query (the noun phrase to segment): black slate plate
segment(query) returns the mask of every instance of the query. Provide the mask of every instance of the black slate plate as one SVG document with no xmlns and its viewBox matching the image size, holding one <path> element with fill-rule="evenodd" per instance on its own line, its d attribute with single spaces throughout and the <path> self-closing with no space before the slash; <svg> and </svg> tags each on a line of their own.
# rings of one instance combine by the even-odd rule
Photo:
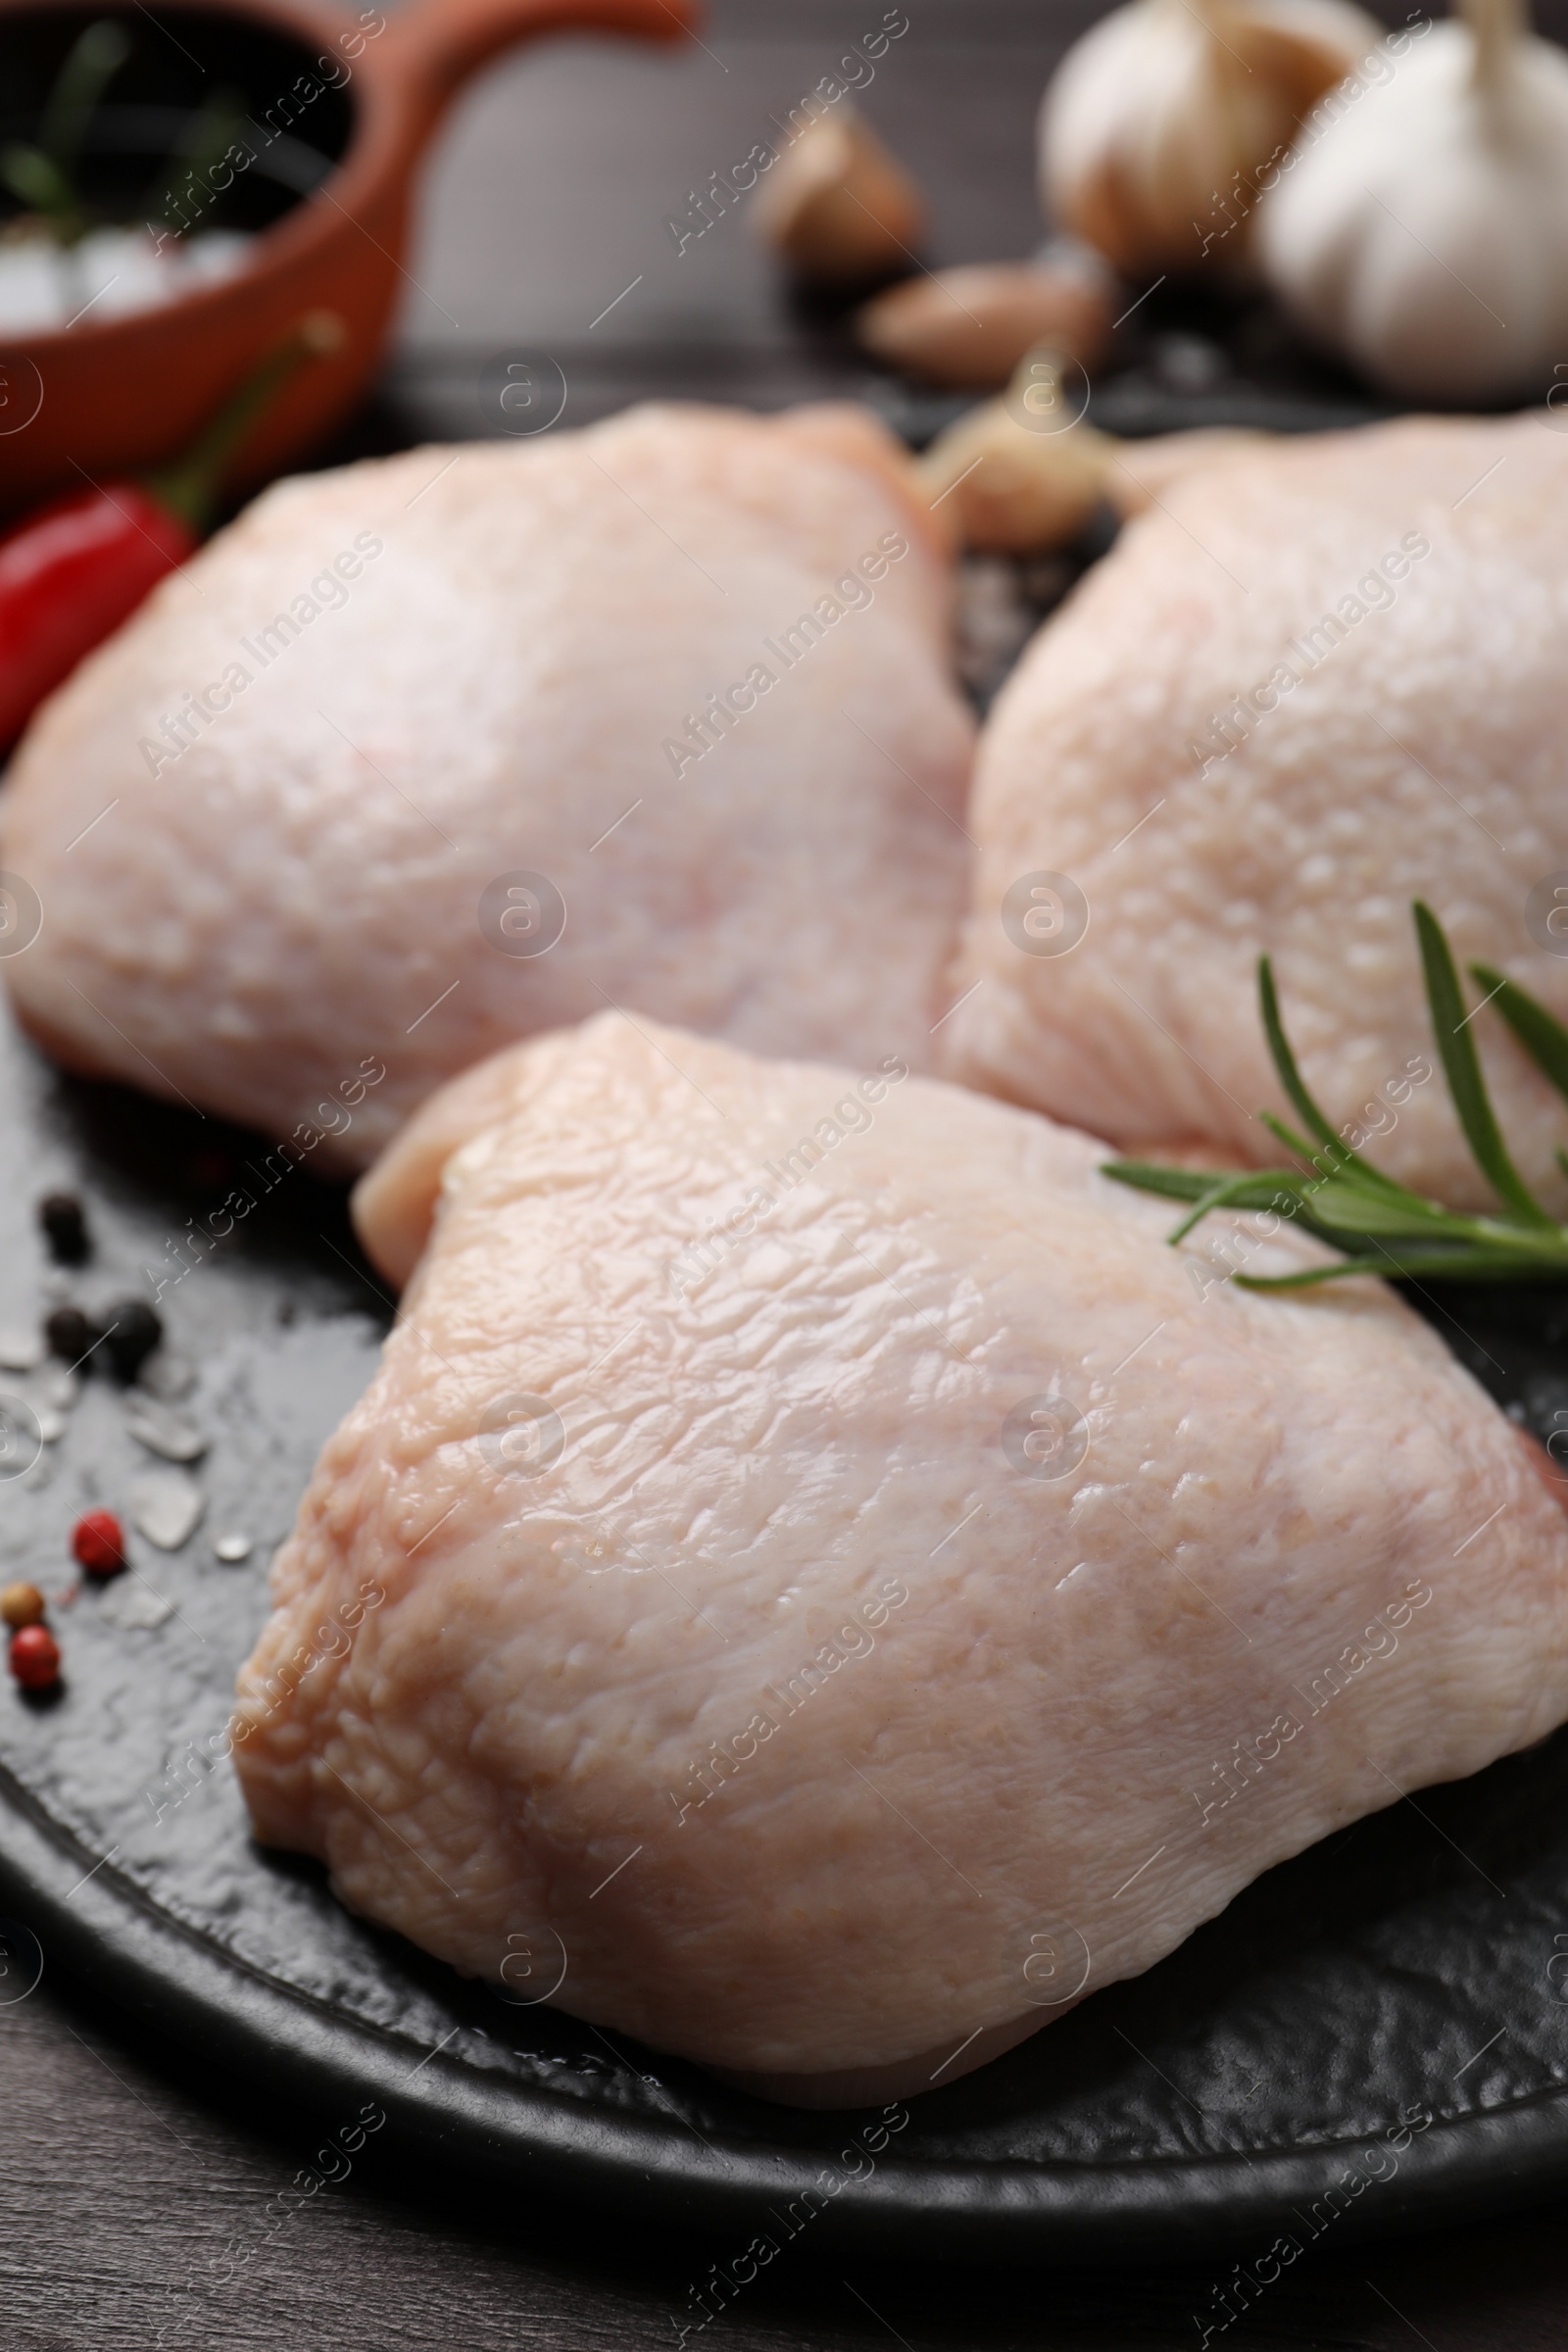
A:
<svg viewBox="0 0 1568 2352">
<path fill-rule="evenodd" d="M 293 2091 L 329 2133 L 373 2108 L 426 2152 L 605 2203 L 702 2222 L 715 2261 L 746 2266 L 751 2238 L 872 2241 L 962 2257 L 1137 2258 L 1222 2244 L 1270 2270 L 1273 2240 L 1378 2231 L 1515 2200 L 1568 2175 L 1568 1734 L 1465 1784 L 1420 1794 L 1269 1875 L 1144 1980 L 1107 1990 L 986 2071 L 892 2112 L 811 2117 L 775 2109 L 545 2007 L 513 2004 L 342 1911 L 317 1867 L 252 1845 L 232 1774 L 198 1760 L 225 1721 L 232 1676 L 265 1613 L 265 1571 L 321 1441 L 369 1375 L 389 1308 L 352 1244 L 341 1196 L 294 1173 L 207 1256 L 169 1249 L 261 1160 L 254 1139 L 119 1091 L 63 1079 L 8 1030 L 0 1043 L 0 1326 L 29 1321 L 61 1291 L 95 1308 L 186 1261 L 162 1298 L 172 1347 L 199 1369 L 186 1409 L 210 1432 L 204 1523 L 173 1555 L 133 1539 L 134 1591 L 174 1604 L 156 1629 L 113 1624 L 107 1587 L 54 1607 L 70 1671 L 53 1703 L 0 1690 L 0 2001 L 24 1996 L 39 1966 L 67 1968 L 184 2044 Z M 80 1508 L 122 1500 L 148 1458 L 124 1429 L 122 1393 L 96 1373 L 34 1468 L 0 1485 L 0 1574 L 69 1588 L 68 1531 Z M 1568 1407 L 1567 1300 L 1481 1294 L 1448 1302 L 1449 1332 L 1499 1395 L 1526 1397 L 1538 1427 Z M 50 1270 L 30 1214 L 37 1195 L 62 1182 L 82 1192 L 99 1248 L 80 1275 Z M 237 1527 L 256 1542 L 246 1565 L 220 1565 L 212 1539 Z"/>
</svg>

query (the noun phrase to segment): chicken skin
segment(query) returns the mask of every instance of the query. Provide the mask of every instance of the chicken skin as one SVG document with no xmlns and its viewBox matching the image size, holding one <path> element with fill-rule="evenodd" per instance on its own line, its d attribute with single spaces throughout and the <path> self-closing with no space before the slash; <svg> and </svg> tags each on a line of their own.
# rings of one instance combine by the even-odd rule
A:
<svg viewBox="0 0 1568 2352">
<path fill-rule="evenodd" d="M 1568 440 L 1527 416 L 1504 421 L 1412 419 L 1237 455 L 1177 479 L 1038 636 L 997 703 L 981 746 L 970 826 L 981 844 L 955 1017 L 941 1032 L 947 1073 L 1076 1122 L 1141 1154 L 1182 1145 L 1230 1162 L 1277 1164 L 1281 1149 L 1254 1114 L 1286 1111 L 1256 1013 L 1254 959 L 1267 950 L 1302 1072 L 1330 1117 L 1396 1177 L 1461 1208 L 1489 1204 L 1435 1065 L 1409 904 L 1424 898 L 1446 927 L 1459 963 L 1489 962 L 1568 1017 Z M 1564 1213 L 1561 1102 L 1494 1011 L 1477 1013 L 1474 1030 L 1520 1170 Z"/>
<path fill-rule="evenodd" d="M 730 1047 L 612 1015 L 513 1049 L 431 1102 L 358 1190 L 361 1234 L 393 1281 L 414 1273 L 375 1381 L 327 1445 L 273 1574 L 273 1613 L 242 1674 L 234 1752 L 258 1836 L 324 1858 L 342 1899 L 464 1970 L 733 2074 L 777 2097 L 830 2105 L 946 2083 L 1102 1984 L 1147 1969 L 1267 1867 L 1412 1788 L 1471 1772 L 1568 1716 L 1568 1526 L 1507 1420 L 1393 1294 L 1365 1282 L 1285 1298 L 1241 1293 L 1163 1242 L 1170 1210 L 1102 1177 L 1102 1147 L 1041 1116 L 909 1073 L 896 1054 L 858 1072 L 758 1060 Z M 1258 1242 L 1258 1265 L 1295 1263 L 1310 1243 Z"/>
<path fill-rule="evenodd" d="M 42 905 L 38 939 L 3 964 L 24 1021 L 60 1058 L 288 1137 L 373 1055 L 389 1075 L 319 1154 L 361 1167 L 437 1084 L 509 1041 L 616 1005 L 730 1037 L 760 1053 L 926 1055 L 966 885 L 962 816 L 973 726 L 948 675 L 949 562 L 897 444 L 865 412 L 823 407 L 772 421 L 715 409 L 642 408 L 585 431 L 415 453 L 276 485 L 156 595 L 45 708 L 19 753 L 0 815 L 1 858 Z"/>
</svg>

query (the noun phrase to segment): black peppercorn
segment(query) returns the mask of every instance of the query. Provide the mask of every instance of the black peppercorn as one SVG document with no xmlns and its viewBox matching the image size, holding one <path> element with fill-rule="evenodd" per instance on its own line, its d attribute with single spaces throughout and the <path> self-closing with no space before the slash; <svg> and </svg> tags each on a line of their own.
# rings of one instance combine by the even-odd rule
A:
<svg viewBox="0 0 1568 2352">
<path fill-rule="evenodd" d="M 163 1321 L 154 1308 L 141 1299 L 127 1298 L 113 1302 L 105 1317 L 107 1331 L 105 1349 L 118 1375 L 124 1381 L 133 1380 L 146 1359 L 161 1343 L 163 1336 Z"/>
<path fill-rule="evenodd" d="M 50 1352 L 71 1366 L 76 1366 L 86 1358 L 102 1335 L 102 1325 L 89 1318 L 79 1307 L 66 1305 L 55 1308 L 47 1317 L 44 1328 Z"/>
<path fill-rule="evenodd" d="M 55 1263 L 74 1266 L 83 1263 L 89 1254 L 90 1246 L 82 1204 L 76 1195 L 57 1191 L 46 1196 L 37 1204 L 37 1216 Z"/>
</svg>

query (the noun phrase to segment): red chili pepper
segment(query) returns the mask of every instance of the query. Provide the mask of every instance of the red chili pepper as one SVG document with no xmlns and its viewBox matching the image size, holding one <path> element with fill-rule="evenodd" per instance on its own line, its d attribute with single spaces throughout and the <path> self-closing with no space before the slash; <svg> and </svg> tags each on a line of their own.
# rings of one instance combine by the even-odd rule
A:
<svg viewBox="0 0 1568 2352">
<path fill-rule="evenodd" d="M 51 1689 L 60 1678 L 60 1652 L 54 1638 L 43 1625 L 31 1625 L 19 1630 L 11 1640 L 9 1653 L 10 1669 L 18 1684 L 27 1690 Z"/>
<path fill-rule="evenodd" d="M 95 1509 L 78 1518 L 72 1531 L 72 1548 L 76 1561 L 90 1574 L 101 1579 L 116 1574 L 125 1566 L 123 1533 L 119 1519 L 109 1510 Z"/>
<path fill-rule="evenodd" d="M 74 493 L 44 505 L 0 540 L 0 748 L 16 739 L 38 704 L 68 677 L 80 660 L 129 616 L 160 578 L 191 557 L 209 523 L 224 468 L 250 427 L 305 358 L 337 347 L 344 331 L 333 314 L 314 314 L 269 354 L 227 402 L 181 465 L 141 481 L 122 480 Z"/>
<path fill-rule="evenodd" d="M 187 559 L 199 543 L 197 533 L 139 483 L 125 482 L 66 496 L 39 509 L 0 544 L 0 744 L 18 736 L 36 704 L 68 676 L 80 658 L 131 612 L 159 578 Z"/>
</svg>

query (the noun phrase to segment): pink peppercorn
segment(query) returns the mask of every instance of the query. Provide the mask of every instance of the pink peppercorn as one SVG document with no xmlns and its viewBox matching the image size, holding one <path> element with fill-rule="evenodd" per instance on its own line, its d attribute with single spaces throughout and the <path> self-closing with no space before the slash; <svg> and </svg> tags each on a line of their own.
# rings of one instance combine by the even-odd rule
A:
<svg viewBox="0 0 1568 2352">
<path fill-rule="evenodd" d="M 11 1639 L 9 1660 L 12 1675 L 24 1689 L 36 1690 L 52 1688 L 60 1679 L 60 1652 L 55 1640 L 43 1625 L 34 1624 L 20 1629 Z"/>
<path fill-rule="evenodd" d="M 125 1566 L 123 1534 L 120 1521 L 111 1511 L 100 1509 L 86 1512 L 76 1522 L 72 1532 L 72 1549 L 76 1560 L 89 1575 L 107 1579 Z"/>
</svg>

